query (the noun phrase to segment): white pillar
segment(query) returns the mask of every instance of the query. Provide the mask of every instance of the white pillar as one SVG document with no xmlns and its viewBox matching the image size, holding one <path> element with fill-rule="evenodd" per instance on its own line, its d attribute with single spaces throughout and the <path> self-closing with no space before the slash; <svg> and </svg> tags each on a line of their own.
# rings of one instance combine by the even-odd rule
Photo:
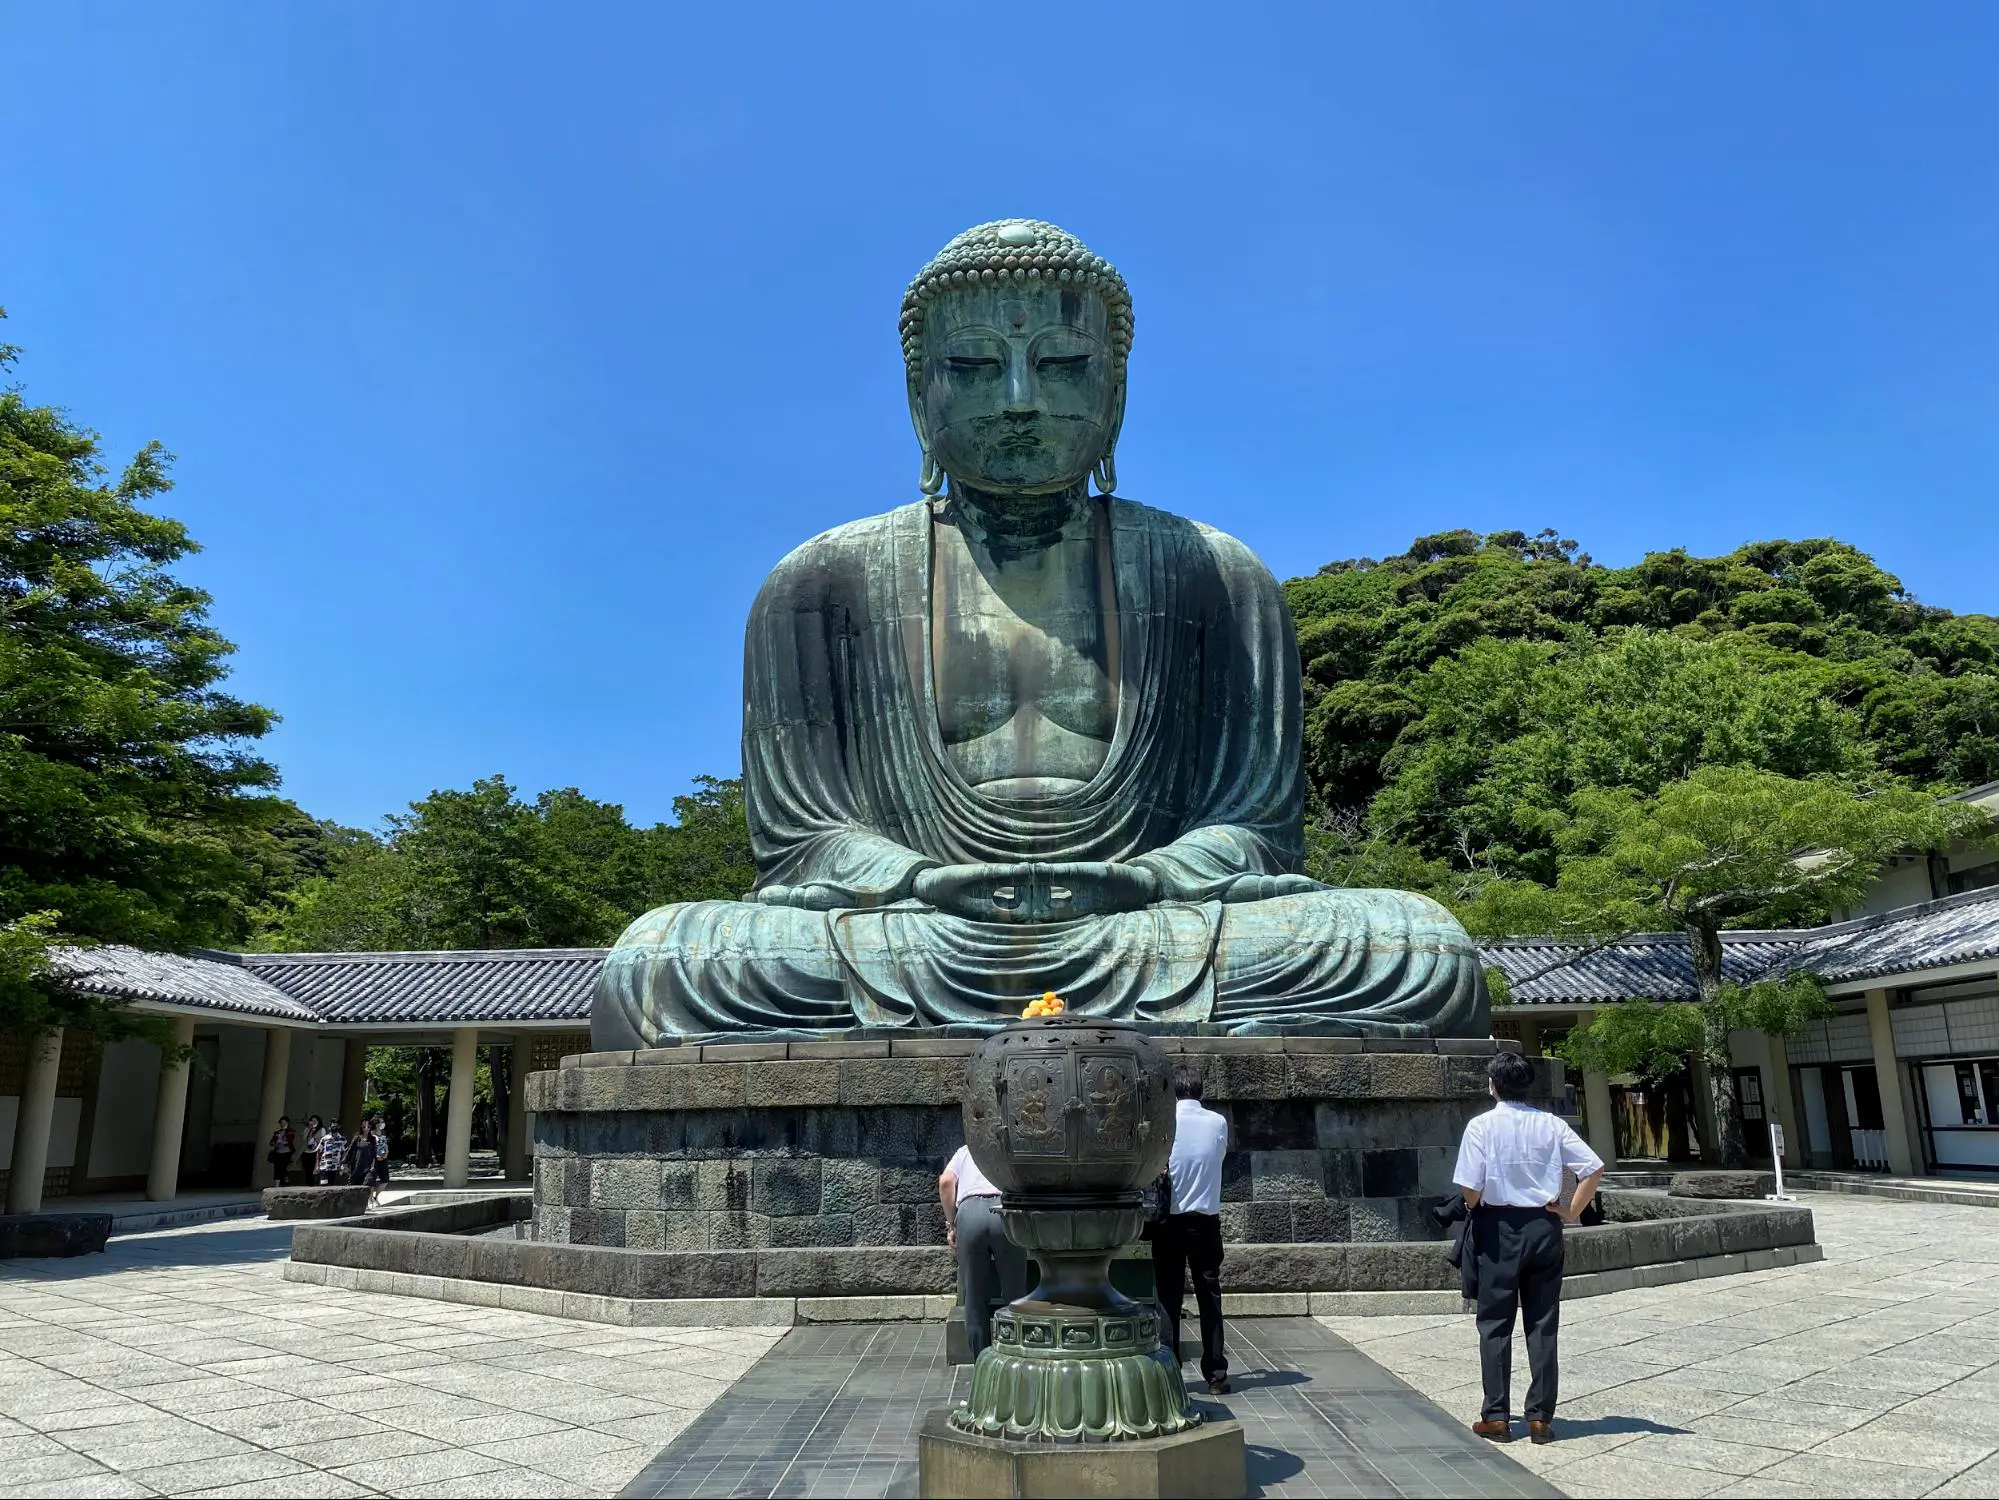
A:
<svg viewBox="0 0 1999 1500">
<path fill-rule="evenodd" d="M 63 1032 L 61 1028 L 51 1028 L 34 1037 L 28 1049 L 27 1068 L 17 1116 L 6 1207 L 8 1213 L 34 1213 L 40 1211 L 51 1136 Z"/>
<path fill-rule="evenodd" d="M 525 1180 L 528 1175 L 528 1141 L 526 1087 L 532 1050 L 531 1034 L 519 1033 L 513 1037 L 510 1061 L 510 1079 L 507 1128 L 504 1154 L 504 1176 L 509 1180 Z"/>
<path fill-rule="evenodd" d="M 1887 989 L 1870 989 L 1865 995 L 1869 1031 L 1883 1117 L 1886 1151 L 1891 1173 L 1907 1177 L 1919 1175 L 1921 1169 L 1914 1145 L 1904 1077 L 1894 1046 Z"/>
<path fill-rule="evenodd" d="M 1584 1088 L 1585 1126 L 1590 1146 L 1608 1167 L 1615 1168 L 1617 1160 L 1613 1102 L 1607 1074 L 1598 1070 L 1585 1070 L 1583 1074 Z"/>
<path fill-rule="evenodd" d="M 444 1187 L 465 1188 L 469 1179 L 469 1162 L 476 1073 L 478 1032 L 476 1028 L 458 1028 L 452 1035 L 452 1058 L 447 1108 L 447 1126 L 444 1159 Z"/>
<path fill-rule="evenodd" d="M 191 1057 L 184 1055 L 176 1061 L 163 1055 L 156 1098 L 151 1161 L 146 1188 L 146 1199 L 157 1202 L 171 1200 L 177 1192 Z M 173 1018 L 173 1044 L 182 1049 L 192 1048 L 196 1020 L 191 1015 Z"/>
<path fill-rule="evenodd" d="M 1768 1059 L 1770 1072 L 1769 1089 L 1774 1105 L 1776 1122 L 1781 1126 L 1788 1155 L 1786 1164 L 1795 1170 L 1806 1166 L 1810 1143 L 1801 1133 L 1801 1120 L 1797 1110 L 1785 1039 L 1771 1034 L 1767 1037 Z"/>
<path fill-rule="evenodd" d="M 289 1029 L 273 1027 L 264 1030 L 265 1047 L 258 1132 L 256 1138 L 253 1186 L 261 1188 L 273 1185 L 274 1171 L 268 1157 L 271 1138 L 277 1129 L 279 1119 L 284 1113 L 290 1066 L 292 1034 Z"/>
</svg>

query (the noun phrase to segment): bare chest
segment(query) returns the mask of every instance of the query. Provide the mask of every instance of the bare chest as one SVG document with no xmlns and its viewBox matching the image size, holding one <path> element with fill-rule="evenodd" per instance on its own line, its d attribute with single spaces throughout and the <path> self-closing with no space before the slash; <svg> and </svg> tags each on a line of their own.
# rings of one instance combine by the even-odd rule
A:
<svg viewBox="0 0 1999 1500">
<path fill-rule="evenodd" d="M 1104 763 L 1116 727 L 1115 604 L 1110 577 L 1107 539 L 1092 535 L 1064 538 L 1024 556 L 998 558 L 941 522 L 936 528 L 930 622 L 935 695 L 940 733 L 956 766 L 971 783 L 1016 796 L 1052 793 L 1089 779 Z"/>
</svg>

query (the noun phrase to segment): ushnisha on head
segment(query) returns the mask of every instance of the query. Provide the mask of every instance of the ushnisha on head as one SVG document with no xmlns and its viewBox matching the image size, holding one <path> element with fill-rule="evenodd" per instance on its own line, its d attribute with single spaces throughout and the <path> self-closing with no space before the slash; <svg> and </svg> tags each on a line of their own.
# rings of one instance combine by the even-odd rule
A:
<svg viewBox="0 0 1999 1500">
<path fill-rule="evenodd" d="M 960 484 L 997 495 L 1046 495 L 1081 486 L 1093 472 L 1103 493 L 1115 488 L 1114 450 L 1123 415 L 1126 365 L 1134 329 L 1130 294 L 1116 269 L 1063 229 L 1038 220 L 1006 219 L 976 226 L 953 238 L 913 279 L 902 302 L 901 329 L 912 415 L 924 456 L 921 489 L 930 496 L 943 492 L 945 475 Z"/>
</svg>

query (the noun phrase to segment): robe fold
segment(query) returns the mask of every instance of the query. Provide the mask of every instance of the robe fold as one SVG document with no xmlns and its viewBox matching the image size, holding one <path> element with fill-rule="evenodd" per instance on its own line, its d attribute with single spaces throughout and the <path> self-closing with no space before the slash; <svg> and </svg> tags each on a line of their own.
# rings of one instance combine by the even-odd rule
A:
<svg viewBox="0 0 1999 1500">
<path fill-rule="evenodd" d="M 932 515 L 922 503 L 834 529 L 786 556 L 759 591 L 746 633 L 743 764 L 758 884 L 746 901 L 678 903 L 640 917 L 609 956 L 592 1011 L 599 1046 L 645 1046 L 666 1035 L 1004 1021 L 1046 989 L 1064 995 L 1070 1014 L 1165 1022 L 1225 1022 L 1238 1029 L 1311 1022 L 1363 1033 L 1485 1036 L 1487 999 L 1469 938 L 1440 906 L 1404 892 L 1322 890 L 1248 902 L 1222 900 L 1239 876 L 1295 873 L 1302 860 L 1301 684 L 1291 617 L 1272 575 L 1234 538 L 1173 515 L 1115 498 L 1107 501 L 1118 631 L 1116 723 L 1100 772 L 1069 793 L 1030 800 L 986 796 L 959 775 L 940 736 L 931 652 Z M 1154 871 L 1167 898 L 1144 910 L 1033 924 L 981 922 L 938 911 L 910 897 L 914 874 L 933 865 L 1030 862 L 1134 862 Z"/>
</svg>

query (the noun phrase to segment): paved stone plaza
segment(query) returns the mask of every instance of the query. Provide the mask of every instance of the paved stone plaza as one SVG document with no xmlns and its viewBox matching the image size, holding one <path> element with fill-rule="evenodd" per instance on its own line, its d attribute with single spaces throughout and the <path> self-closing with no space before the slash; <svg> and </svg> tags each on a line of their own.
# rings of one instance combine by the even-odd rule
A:
<svg viewBox="0 0 1999 1500">
<path fill-rule="evenodd" d="M 1818 1264 L 1578 1300 L 1563 1306 L 1560 1442 L 1540 1448 L 1516 1441 L 1506 1451 L 1574 1496 L 1999 1496 L 1999 1213 L 1989 1208 L 1921 1204 L 1818 1193 L 1800 1195 L 1814 1212 L 1827 1259 Z M 1465 1421 L 1476 1415 L 1480 1398 L 1475 1331 L 1469 1317 L 1324 1319 L 1359 1349 Z M 1524 1394 L 1524 1346 L 1516 1339 L 1515 1409 Z"/>
<path fill-rule="evenodd" d="M 659 1465 L 660 1452 L 773 1346 L 777 1329 L 633 1329 L 288 1283 L 278 1275 L 290 1230 L 253 1219 L 114 1240 L 105 1256 L 0 1267 L 0 1491 L 12 1495 L 608 1495 Z M 1999 1495 L 1999 1217 L 1990 1209 L 1811 1194 L 1828 1259 L 1820 1264 L 1578 1300 L 1565 1309 L 1563 1441 L 1544 1449 L 1517 1442 L 1502 1452 L 1572 1495 Z M 1478 1401 L 1472 1323 L 1466 1317 L 1321 1320 L 1386 1369 L 1438 1403 L 1451 1424 L 1469 1419 Z M 1256 1328 L 1245 1328 L 1237 1362 L 1244 1401 L 1273 1400 L 1282 1386 L 1258 1368 Z M 1467 1491 L 1445 1469 L 1408 1468 L 1397 1483 L 1403 1493 L 1491 1492 L 1493 1472 Z M 1319 1493 L 1373 1493 L 1354 1460 L 1355 1487 Z M 1274 1491 L 1302 1492 L 1274 1472 Z"/>
<path fill-rule="evenodd" d="M 257 1219 L 115 1240 L 104 1255 L 68 1261 L 13 1262 L 0 1269 L 0 1494 L 34 1495 L 572 1496 L 613 1494 L 771 1345 L 778 1329 L 630 1330 L 519 1313 L 290 1284 L 279 1277 L 291 1230 Z"/>
</svg>

